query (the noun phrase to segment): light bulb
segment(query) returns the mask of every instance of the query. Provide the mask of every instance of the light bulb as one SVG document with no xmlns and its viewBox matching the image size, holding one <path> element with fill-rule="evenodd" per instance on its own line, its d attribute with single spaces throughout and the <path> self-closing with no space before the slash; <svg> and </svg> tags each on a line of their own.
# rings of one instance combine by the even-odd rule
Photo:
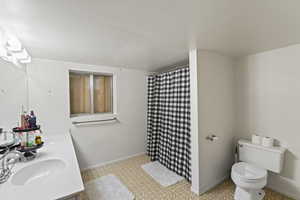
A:
<svg viewBox="0 0 300 200">
<path fill-rule="evenodd" d="M 6 43 L 6 39 L 4 30 L 0 27 L 0 48 L 4 46 L 3 45 Z"/>
<path fill-rule="evenodd" d="M 13 60 L 13 56 L 11 55 L 6 54 L 8 55 L 3 56 L 2 59 L 8 62 L 12 62 Z"/>
<path fill-rule="evenodd" d="M 26 50 L 23 48 L 24 49 L 20 52 L 13 52 L 13 55 L 19 60 L 23 60 L 28 58 L 29 56 Z"/>
<path fill-rule="evenodd" d="M 20 42 L 15 36 L 10 35 L 8 36 L 7 45 L 7 49 L 11 51 L 20 51 L 22 50 L 22 46 Z"/>
<path fill-rule="evenodd" d="M 25 48 L 23 48 L 21 43 L 17 37 L 9 32 L 5 29 L 1 27 L 0 28 L 0 58 L 1 58 L 6 61 L 10 62 L 17 66 L 21 68 L 23 63 L 25 64 L 31 62 L 31 56 L 30 56 Z"/>
<path fill-rule="evenodd" d="M 11 61 L 14 65 L 19 67 L 20 66 L 16 57 L 12 56 Z"/>
<path fill-rule="evenodd" d="M 7 50 L 2 46 L 0 46 L 0 57 L 6 57 L 7 55 Z"/>
<path fill-rule="evenodd" d="M 24 59 L 18 61 L 21 63 L 26 64 L 31 63 L 31 58 L 29 55 L 27 59 Z"/>
</svg>

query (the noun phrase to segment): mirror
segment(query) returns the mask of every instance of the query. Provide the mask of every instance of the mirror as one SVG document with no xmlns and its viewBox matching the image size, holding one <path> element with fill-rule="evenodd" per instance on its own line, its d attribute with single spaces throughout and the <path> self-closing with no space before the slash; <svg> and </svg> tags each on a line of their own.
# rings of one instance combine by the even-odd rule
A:
<svg viewBox="0 0 300 200">
<path fill-rule="evenodd" d="M 24 109 L 27 109 L 28 103 L 27 77 L 26 70 L 15 66 L 11 63 L 6 62 L 0 59 L 0 114 L 1 112 L 0 121 L 0 128 L 4 128 L 4 130 L 9 130 L 14 127 L 19 123 L 20 119 L 19 120 L 22 109 L 22 106 L 24 106 Z"/>
</svg>

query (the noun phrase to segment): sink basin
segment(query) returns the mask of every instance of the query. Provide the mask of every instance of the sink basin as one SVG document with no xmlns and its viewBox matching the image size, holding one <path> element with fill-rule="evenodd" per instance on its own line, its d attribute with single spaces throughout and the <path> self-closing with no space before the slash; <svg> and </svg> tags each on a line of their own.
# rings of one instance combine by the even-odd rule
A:
<svg viewBox="0 0 300 200">
<path fill-rule="evenodd" d="M 38 181 L 45 180 L 58 174 L 66 167 L 66 165 L 64 161 L 59 159 L 47 159 L 49 160 L 44 160 L 27 166 L 23 168 L 18 171 L 12 176 L 11 183 L 14 185 L 25 185 Z"/>
</svg>

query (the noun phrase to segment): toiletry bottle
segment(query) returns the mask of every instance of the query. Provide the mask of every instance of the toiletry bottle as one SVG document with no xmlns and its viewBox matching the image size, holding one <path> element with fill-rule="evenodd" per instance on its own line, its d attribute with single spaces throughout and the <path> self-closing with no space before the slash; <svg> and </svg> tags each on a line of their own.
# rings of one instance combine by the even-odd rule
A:
<svg viewBox="0 0 300 200">
<path fill-rule="evenodd" d="M 35 143 L 36 145 L 40 145 L 42 142 L 41 136 L 40 133 L 41 133 L 39 129 L 37 132 L 36 130 Z"/>
<path fill-rule="evenodd" d="M 27 133 L 28 137 L 27 145 L 28 147 L 32 147 L 34 144 L 35 139 L 34 134 L 34 133 L 35 132 L 31 131 Z"/>
<path fill-rule="evenodd" d="M 30 112 L 29 121 L 29 128 L 36 128 L 37 127 L 36 122 L 36 116 L 34 115 L 34 111 L 32 111 Z"/>
<path fill-rule="evenodd" d="M 25 129 L 26 125 L 25 114 L 25 112 L 22 112 L 21 117 L 21 128 L 24 129 Z"/>
<path fill-rule="evenodd" d="M 36 140 L 37 132 L 35 131 L 33 131 L 32 138 L 33 142 L 33 146 L 36 146 L 37 145 Z"/>
<path fill-rule="evenodd" d="M 36 136 L 35 131 L 34 131 L 32 132 L 31 133 L 31 138 L 32 146 L 33 146 L 37 145 L 35 143 L 35 134 Z"/>
<path fill-rule="evenodd" d="M 31 115 L 27 114 L 27 112 L 23 113 L 25 114 L 25 126 L 26 130 L 28 128 L 30 128 L 29 122 L 30 118 L 30 116 Z"/>
<path fill-rule="evenodd" d="M 26 147 L 27 142 L 26 139 L 26 133 L 20 132 L 19 135 L 21 142 L 21 146 L 22 148 Z"/>
<path fill-rule="evenodd" d="M 24 132 L 26 140 L 26 144 L 25 147 L 29 147 L 29 136 L 28 132 Z"/>
</svg>

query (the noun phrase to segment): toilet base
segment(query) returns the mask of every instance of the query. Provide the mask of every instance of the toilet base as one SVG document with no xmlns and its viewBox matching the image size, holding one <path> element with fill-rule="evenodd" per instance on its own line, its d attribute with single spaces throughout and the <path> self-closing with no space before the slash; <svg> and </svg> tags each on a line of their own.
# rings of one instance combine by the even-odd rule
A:
<svg viewBox="0 0 300 200">
<path fill-rule="evenodd" d="M 234 200 L 262 200 L 264 198 L 265 194 L 265 193 L 262 189 L 256 190 L 250 189 L 246 189 L 238 187 L 237 186 L 235 192 L 234 196 Z"/>
</svg>

